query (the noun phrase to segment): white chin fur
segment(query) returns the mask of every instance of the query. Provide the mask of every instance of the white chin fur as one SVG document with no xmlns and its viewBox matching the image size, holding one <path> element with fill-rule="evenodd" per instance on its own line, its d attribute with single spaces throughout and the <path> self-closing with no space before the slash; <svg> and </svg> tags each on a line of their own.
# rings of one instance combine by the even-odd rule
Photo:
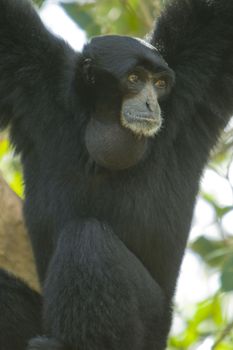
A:
<svg viewBox="0 0 233 350">
<path fill-rule="evenodd" d="M 122 115 L 121 120 L 121 122 L 122 126 L 132 131 L 136 136 L 141 137 L 153 137 L 158 133 L 161 128 L 162 124 L 162 119 L 160 123 L 138 122 L 137 121 L 133 122 L 128 122 Z"/>
</svg>

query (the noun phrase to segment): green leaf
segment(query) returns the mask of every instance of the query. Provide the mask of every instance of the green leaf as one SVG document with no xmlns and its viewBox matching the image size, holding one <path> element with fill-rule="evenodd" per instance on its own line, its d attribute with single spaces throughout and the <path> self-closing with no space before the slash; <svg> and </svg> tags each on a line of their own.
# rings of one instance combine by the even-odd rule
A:
<svg viewBox="0 0 233 350">
<path fill-rule="evenodd" d="M 231 255 L 226 261 L 224 264 L 222 271 L 221 278 L 221 286 L 223 291 L 228 292 L 233 291 L 233 255 Z"/>
<path fill-rule="evenodd" d="M 233 210 L 233 206 L 227 206 L 225 207 L 220 207 L 216 208 L 216 210 L 218 218 L 221 218 L 228 213 Z"/>
<path fill-rule="evenodd" d="M 201 302 L 196 305 L 196 309 L 193 316 L 187 321 L 187 325 L 185 331 L 180 334 L 181 335 L 171 336 L 169 340 L 169 344 L 171 348 L 182 350 L 190 349 L 192 345 L 197 343 L 197 342 L 215 334 L 217 330 L 223 326 L 224 320 L 222 313 L 221 303 L 221 299 L 219 295 L 215 295 L 213 298 L 209 298 Z"/>
<path fill-rule="evenodd" d="M 24 190 L 23 184 L 23 180 L 22 173 L 20 172 L 15 172 L 13 175 L 12 180 L 10 182 L 10 186 L 16 194 L 22 198 L 23 198 Z"/>
<path fill-rule="evenodd" d="M 0 158 L 4 156 L 6 153 L 10 151 L 10 144 L 8 140 L 9 139 L 3 138 L 4 139 L 0 140 Z"/>
<path fill-rule="evenodd" d="M 209 266 L 214 267 L 221 265 L 224 263 L 226 255 L 227 254 L 232 251 L 231 247 L 226 246 L 225 241 L 217 240 L 211 240 L 203 236 L 201 236 L 190 245 L 190 248 L 202 258 Z"/>
<path fill-rule="evenodd" d="M 137 36 L 142 37 L 151 30 L 153 23 L 153 19 L 156 17 L 154 13 L 155 9 L 155 3 L 151 0 L 147 2 L 140 0 L 124 0 L 120 1 L 112 0 L 103 0 L 96 2 L 97 1 L 80 3 L 74 1 L 68 4 L 60 1 L 60 4 L 67 13 L 80 27 L 86 31 L 88 37 L 95 36 L 101 34 L 111 34 L 109 33 Z"/>
<path fill-rule="evenodd" d="M 42 7 L 41 6 L 44 2 L 44 0 L 33 0 L 33 1 L 38 7 Z"/>
<path fill-rule="evenodd" d="M 218 345 L 213 349 L 216 350 L 232 350 L 233 346 L 232 347 L 232 343 L 230 343 L 222 342 L 222 343 Z"/>
<path fill-rule="evenodd" d="M 228 206 L 222 207 L 217 204 L 215 198 L 211 195 L 206 193 L 202 193 L 202 197 L 214 208 L 217 218 L 222 219 L 224 215 L 225 215 L 231 211 L 233 210 L 233 206 Z"/>
<path fill-rule="evenodd" d="M 96 22 L 90 11 L 94 5 L 93 4 L 89 4 L 81 5 L 75 3 L 67 4 L 61 3 L 62 8 L 66 11 L 66 12 L 79 26 L 79 27 L 87 32 L 88 36 L 93 36 L 101 34 L 101 28 Z"/>
</svg>

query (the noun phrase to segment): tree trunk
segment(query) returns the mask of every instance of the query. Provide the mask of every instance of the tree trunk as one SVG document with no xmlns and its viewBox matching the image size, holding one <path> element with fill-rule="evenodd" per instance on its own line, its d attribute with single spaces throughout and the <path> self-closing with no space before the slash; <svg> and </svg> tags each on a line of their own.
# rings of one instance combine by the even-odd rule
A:
<svg viewBox="0 0 233 350">
<path fill-rule="evenodd" d="M 24 280 L 33 288 L 39 290 L 39 285 L 33 257 L 30 241 L 25 228 L 22 212 L 22 201 L 8 186 L 0 175 L 0 267 L 5 269 Z"/>
</svg>

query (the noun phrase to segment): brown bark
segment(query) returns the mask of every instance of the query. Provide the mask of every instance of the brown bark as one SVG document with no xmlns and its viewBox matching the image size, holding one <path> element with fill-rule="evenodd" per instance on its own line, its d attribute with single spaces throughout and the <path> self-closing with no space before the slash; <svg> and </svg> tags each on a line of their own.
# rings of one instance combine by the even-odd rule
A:
<svg viewBox="0 0 233 350">
<path fill-rule="evenodd" d="M 22 201 L 8 186 L 0 175 L 0 266 L 26 281 L 33 288 L 38 290 L 39 286 L 31 246 L 24 223 L 22 212 Z"/>
</svg>

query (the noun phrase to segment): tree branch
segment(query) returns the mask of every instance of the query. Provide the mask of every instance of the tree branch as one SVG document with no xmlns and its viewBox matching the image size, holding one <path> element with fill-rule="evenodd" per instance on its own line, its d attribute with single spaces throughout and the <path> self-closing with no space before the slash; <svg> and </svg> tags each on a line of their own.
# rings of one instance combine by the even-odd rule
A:
<svg viewBox="0 0 233 350">
<path fill-rule="evenodd" d="M 212 350 L 216 349 L 219 344 L 232 332 L 233 326 L 233 321 L 231 322 L 230 322 L 222 332 L 218 339 L 214 344 L 212 347 Z"/>
<path fill-rule="evenodd" d="M 23 278 L 29 285 L 35 289 L 39 290 L 39 285 L 30 242 L 26 230 L 23 219 L 22 210 L 22 201 L 9 187 L 0 175 L 0 266 L 11 272 L 17 276 Z"/>
</svg>

